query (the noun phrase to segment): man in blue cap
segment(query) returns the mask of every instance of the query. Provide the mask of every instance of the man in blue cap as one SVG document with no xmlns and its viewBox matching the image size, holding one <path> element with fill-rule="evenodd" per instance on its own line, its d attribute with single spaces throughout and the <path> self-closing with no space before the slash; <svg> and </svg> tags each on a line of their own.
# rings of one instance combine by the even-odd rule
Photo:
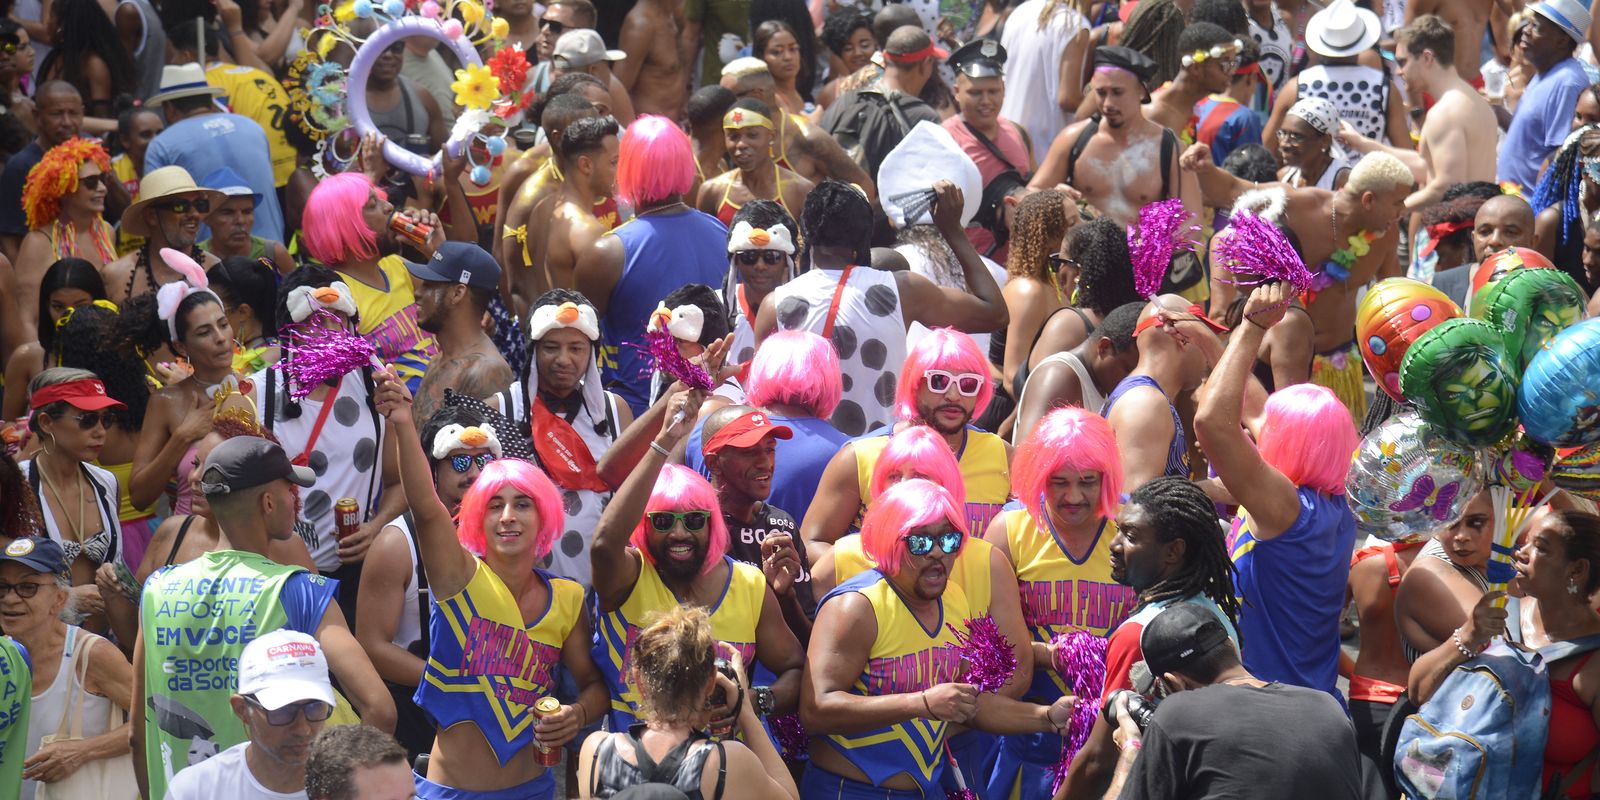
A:
<svg viewBox="0 0 1600 800">
<path fill-rule="evenodd" d="M 280 274 L 291 272 L 296 266 L 282 242 L 256 235 L 252 232 L 256 210 L 263 196 L 250 187 L 242 176 L 230 168 L 222 167 L 207 175 L 200 185 L 220 192 L 226 198 L 213 208 L 206 221 L 212 236 L 199 244 L 219 259 L 234 257 L 245 257 L 255 260 L 268 258 Z"/>
<path fill-rule="evenodd" d="M 1579 95 L 1592 82 L 1574 52 L 1585 41 L 1591 14 L 1579 0 L 1544 0 L 1528 6 L 1532 13 L 1514 36 L 1523 55 L 1536 72 L 1510 119 L 1498 153 L 1497 181 L 1516 183 L 1527 193 L 1536 185 L 1542 166 L 1555 152 L 1570 132 L 1570 120 Z M 1497 113 L 1504 115 L 1504 106 L 1496 106 Z"/>
<path fill-rule="evenodd" d="M 434 336 L 439 349 L 416 391 L 414 406 L 419 419 L 426 419 L 441 406 L 447 388 L 479 399 L 507 389 L 514 380 L 513 372 L 489 336 L 484 333 L 481 320 L 497 289 L 501 271 L 493 256 L 473 243 L 445 242 L 426 263 L 406 262 L 415 284 L 418 327 Z"/>
</svg>

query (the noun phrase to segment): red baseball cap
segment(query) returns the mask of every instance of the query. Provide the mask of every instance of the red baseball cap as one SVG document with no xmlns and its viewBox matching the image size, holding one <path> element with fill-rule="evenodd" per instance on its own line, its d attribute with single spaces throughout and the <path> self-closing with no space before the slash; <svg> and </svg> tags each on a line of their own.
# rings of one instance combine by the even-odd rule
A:
<svg viewBox="0 0 1600 800">
<path fill-rule="evenodd" d="M 786 440 L 792 438 L 792 430 L 786 426 L 772 424 L 764 411 L 751 411 L 726 424 L 713 436 L 702 445 L 703 455 L 713 454 L 728 446 L 743 448 L 756 445 L 769 435 Z"/>
<path fill-rule="evenodd" d="M 55 402 L 66 402 L 78 409 L 85 411 L 95 411 L 109 408 L 126 409 L 126 404 L 108 396 L 103 383 L 97 379 L 81 379 L 43 387 L 32 393 L 30 400 L 30 408 L 36 410 Z"/>
</svg>

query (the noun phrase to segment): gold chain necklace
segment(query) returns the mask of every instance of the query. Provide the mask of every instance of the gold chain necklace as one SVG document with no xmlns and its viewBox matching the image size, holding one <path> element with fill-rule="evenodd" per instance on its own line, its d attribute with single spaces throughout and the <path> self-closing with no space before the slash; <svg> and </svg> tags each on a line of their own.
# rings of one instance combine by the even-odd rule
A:
<svg viewBox="0 0 1600 800">
<path fill-rule="evenodd" d="M 55 495 L 57 505 L 61 507 L 64 515 L 66 514 L 66 505 L 61 492 L 51 479 L 47 471 L 42 465 L 42 453 L 40 458 L 36 458 L 37 466 L 48 491 Z M 86 493 L 80 488 L 77 522 L 71 531 L 73 541 L 83 543 L 82 534 L 84 525 Z M 66 522 L 71 523 L 70 517 Z"/>
</svg>

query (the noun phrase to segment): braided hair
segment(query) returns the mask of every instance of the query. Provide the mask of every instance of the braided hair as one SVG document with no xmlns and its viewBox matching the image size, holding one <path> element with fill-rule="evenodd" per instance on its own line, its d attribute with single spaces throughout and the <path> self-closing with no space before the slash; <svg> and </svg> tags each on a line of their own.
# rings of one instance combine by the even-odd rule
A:
<svg viewBox="0 0 1600 800">
<path fill-rule="evenodd" d="M 1236 625 L 1239 617 L 1239 602 L 1235 595 L 1234 580 L 1235 568 L 1225 548 L 1213 503 L 1197 485 L 1182 477 L 1158 477 L 1130 493 L 1127 504 L 1139 506 L 1153 521 L 1151 528 L 1165 544 L 1181 537 L 1187 544 L 1185 564 L 1180 572 L 1146 589 L 1140 601 L 1146 603 L 1176 600 L 1203 595 L 1214 601 Z"/>
<path fill-rule="evenodd" d="M 1077 287 L 1076 306 L 1092 310 L 1103 317 L 1119 306 L 1129 303 L 1142 303 L 1143 299 L 1135 288 L 1125 230 L 1122 225 L 1108 218 L 1101 217 L 1079 225 L 1072 231 L 1067 243 L 1067 256 L 1078 263 L 1080 271 Z"/>
<path fill-rule="evenodd" d="M 1559 202 L 1562 207 L 1562 224 L 1560 230 L 1560 242 L 1566 245 L 1570 223 L 1582 217 L 1581 194 L 1584 183 L 1582 160 L 1600 157 L 1600 125 L 1586 125 L 1569 135 L 1536 187 L 1531 202 L 1535 215 Z"/>
<path fill-rule="evenodd" d="M 1124 26 L 1120 44 L 1142 53 L 1157 63 L 1157 70 L 1147 85 L 1157 86 L 1173 79 L 1181 69 L 1180 51 L 1177 42 L 1186 25 L 1185 15 L 1174 0 L 1144 0 Z"/>
</svg>

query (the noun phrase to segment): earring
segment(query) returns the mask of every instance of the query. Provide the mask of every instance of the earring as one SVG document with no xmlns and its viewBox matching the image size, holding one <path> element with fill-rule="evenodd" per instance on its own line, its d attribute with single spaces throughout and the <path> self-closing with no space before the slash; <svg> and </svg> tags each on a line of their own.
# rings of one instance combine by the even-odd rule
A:
<svg viewBox="0 0 1600 800">
<path fill-rule="evenodd" d="M 1568 593 L 1574 595 L 1578 595 L 1580 591 L 1575 578 L 1569 578 L 1569 583 L 1567 589 Z"/>
</svg>

